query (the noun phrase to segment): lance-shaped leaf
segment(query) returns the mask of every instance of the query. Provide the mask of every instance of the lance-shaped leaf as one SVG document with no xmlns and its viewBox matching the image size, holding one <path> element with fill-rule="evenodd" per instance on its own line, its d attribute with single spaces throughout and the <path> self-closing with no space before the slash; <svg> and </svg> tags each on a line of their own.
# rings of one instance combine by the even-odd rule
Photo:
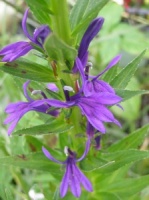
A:
<svg viewBox="0 0 149 200">
<path fill-rule="evenodd" d="M 137 57 L 125 67 L 121 70 L 119 74 L 117 74 L 117 75 L 110 83 L 110 85 L 116 88 L 121 89 L 125 89 L 131 79 L 136 71 L 138 66 L 142 59 L 146 51 L 145 49 L 141 54 Z"/>
<path fill-rule="evenodd" d="M 51 134 L 56 133 L 54 134 L 62 133 L 69 130 L 73 128 L 72 124 L 68 124 L 61 120 L 57 119 L 48 124 L 44 124 L 36 126 L 29 128 L 19 130 L 13 133 L 13 136 L 20 135 L 18 136 L 23 135 L 38 135 Z"/>
<path fill-rule="evenodd" d="M 50 14 L 52 14 L 52 11 L 50 9 L 50 1 L 44 0 L 37 0 L 39 1 L 31 0 L 26 0 L 27 3 L 34 15 L 39 21 L 41 24 L 45 24 L 50 25 Z M 39 11 L 40 9 L 40 13 Z"/>
<path fill-rule="evenodd" d="M 26 59 L 21 58 L 13 62 L 9 63 L 2 63 L 4 64 L 0 66 L 0 70 L 1 70 L 14 76 L 20 77 L 26 79 L 28 79 L 41 82 L 55 82 L 56 80 L 53 74 L 53 71 L 47 68 L 47 66 L 45 66 L 38 64 L 34 62 L 32 62 Z"/>
<path fill-rule="evenodd" d="M 60 170 L 60 166 L 52 162 L 48 162 L 50 161 L 45 157 L 43 153 L 31 153 L 26 155 L 22 154 L 22 155 L 9 156 L 1 158 L 0 159 L 0 165 L 15 166 L 15 167 L 26 168 L 36 170 L 47 171 L 51 173 L 56 173 L 61 174 Z"/>
<path fill-rule="evenodd" d="M 119 151 L 109 153 L 103 153 L 96 155 L 96 157 L 91 156 L 87 156 L 89 157 L 83 161 L 82 161 L 81 165 L 82 169 L 83 170 L 87 171 L 98 170 L 98 173 L 109 173 L 114 171 L 124 166 L 125 165 L 129 165 L 137 161 L 147 158 L 149 158 L 149 153 L 148 151 L 130 150 L 125 150 L 117 152 Z"/>
<path fill-rule="evenodd" d="M 139 144 L 140 146 L 141 144 L 148 133 L 149 127 L 149 125 L 147 125 L 137 130 L 130 134 L 126 137 L 114 144 L 109 147 L 108 149 L 110 152 L 114 152 L 118 151 L 122 149 L 125 150 L 135 148 L 135 149 L 138 148 Z"/>
<path fill-rule="evenodd" d="M 90 0 L 77 0 L 77 1 L 72 10 L 70 16 L 70 20 L 71 28 L 73 32 L 74 35 L 81 31 L 82 31 L 82 34 L 80 36 L 81 39 L 81 36 L 85 30 L 86 28 L 93 19 L 97 16 L 99 12 L 105 5 L 109 0 Z"/>
<path fill-rule="evenodd" d="M 105 192 L 98 192 L 98 199 L 103 200 L 109 200 L 107 199 L 116 200 L 122 200 L 114 193 L 112 193 L 108 191 L 103 191 Z"/>
<path fill-rule="evenodd" d="M 127 178 L 120 181 L 120 180 L 112 184 L 107 184 L 106 191 L 110 192 L 114 192 L 112 193 L 116 194 L 122 198 L 120 199 L 130 199 L 128 198 L 135 194 L 139 192 L 143 189 L 148 186 L 149 182 L 149 175 L 144 176 L 135 178 Z"/>
<path fill-rule="evenodd" d="M 104 81 L 109 83 L 114 79 L 117 74 L 118 65 L 117 65 L 113 67 L 106 72 L 104 77 L 103 78 Z"/>
<path fill-rule="evenodd" d="M 125 101 L 135 96 L 139 95 L 148 94 L 149 92 L 149 91 L 145 90 L 135 90 L 137 91 L 133 90 L 135 91 L 127 90 L 119 89 L 115 89 L 117 95 L 122 97 L 124 99 L 121 101 Z"/>
</svg>

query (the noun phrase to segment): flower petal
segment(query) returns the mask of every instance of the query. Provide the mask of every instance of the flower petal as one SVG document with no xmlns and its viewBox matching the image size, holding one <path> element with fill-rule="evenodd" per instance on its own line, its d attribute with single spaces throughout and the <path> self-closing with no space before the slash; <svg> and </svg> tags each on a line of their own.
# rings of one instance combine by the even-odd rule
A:
<svg viewBox="0 0 149 200">
<path fill-rule="evenodd" d="M 54 92 L 58 92 L 59 90 L 59 88 L 55 85 L 57 84 L 52 83 L 48 83 L 47 86 L 48 89 Z"/>
<path fill-rule="evenodd" d="M 80 170 L 76 165 L 75 169 L 75 173 L 79 179 L 81 183 L 87 191 L 92 192 L 93 190 L 91 182 L 87 179 L 87 178 Z"/>
<path fill-rule="evenodd" d="M 82 61 L 82 59 L 84 56 L 84 55 L 88 49 L 90 43 L 96 35 L 97 35 L 101 28 L 103 24 L 104 20 L 102 17 L 101 17 L 94 19 L 90 24 L 85 33 L 81 41 L 80 46 L 78 52 L 78 56 Z"/>
<path fill-rule="evenodd" d="M 76 168 L 75 164 L 71 164 L 70 168 L 71 166 L 71 182 L 70 186 L 72 194 L 76 197 L 79 198 L 81 194 L 81 190 L 79 178 L 76 176 Z"/>
<path fill-rule="evenodd" d="M 109 105 L 113 105 L 118 103 L 123 100 L 122 99 L 122 98 L 114 94 L 113 94 L 106 92 L 102 92 L 102 93 L 97 94 L 99 95 L 92 95 L 91 99 L 95 99 L 93 100 L 96 101 L 97 104 Z"/>
<path fill-rule="evenodd" d="M 113 58 L 109 64 L 101 73 L 97 75 L 94 79 L 97 79 L 98 78 L 111 68 L 117 64 L 121 58 L 121 55 L 117 55 L 117 56 Z"/>
<path fill-rule="evenodd" d="M 93 81 L 94 89 L 96 92 L 107 92 L 115 94 L 115 91 L 109 84 L 102 80 L 95 80 L 97 81 Z"/>
<path fill-rule="evenodd" d="M 27 37 L 33 42 L 34 42 L 33 38 L 29 33 L 27 29 L 27 20 L 29 9 L 30 8 L 26 9 L 26 10 L 23 17 L 22 24 L 22 28 L 25 35 Z"/>
<path fill-rule="evenodd" d="M 106 132 L 106 130 L 103 123 L 100 120 L 99 116 L 97 115 L 95 115 L 96 104 L 93 104 L 92 106 L 92 102 L 88 102 L 90 104 L 87 104 L 87 102 L 80 102 L 79 101 L 78 105 L 83 113 L 84 113 L 88 120 L 94 128 L 95 128 L 101 132 L 104 133 Z M 100 114 L 100 111 L 99 112 Z"/>
<path fill-rule="evenodd" d="M 33 100 L 29 95 L 27 91 L 27 88 L 30 82 L 31 81 L 26 81 L 23 85 L 24 96 L 25 96 L 28 101 L 33 101 Z"/>
<path fill-rule="evenodd" d="M 33 36 L 34 40 L 35 43 L 42 47 L 43 44 L 46 38 L 50 33 L 51 32 L 48 26 L 47 25 L 43 25 L 35 29 Z"/>
<path fill-rule="evenodd" d="M 8 129 L 8 135 L 9 137 L 15 128 L 17 124 L 20 119 L 17 118 L 16 120 L 12 122 Z"/>
<path fill-rule="evenodd" d="M 52 156 L 48 150 L 44 147 L 42 147 L 42 150 L 45 156 L 52 161 L 60 164 L 65 164 L 63 162 L 59 161 Z"/>
<path fill-rule="evenodd" d="M 16 48 L 18 49 L 13 49 L 13 51 L 8 53 L 7 52 L 7 56 L 6 54 L 2 60 L 4 62 L 11 62 L 22 56 L 26 54 L 31 50 L 33 49 L 32 45 L 29 44 L 31 43 L 25 42 L 21 44 L 19 44 L 21 45 Z"/>
<path fill-rule="evenodd" d="M 70 170 L 70 166 L 68 165 L 67 165 L 65 174 L 64 174 L 60 187 L 60 196 L 63 198 L 66 194 L 68 189 L 69 183 L 69 178 L 71 174 Z"/>
<path fill-rule="evenodd" d="M 78 162 L 84 159 L 88 153 L 90 148 L 90 139 L 89 137 L 86 143 L 85 150 L 82 156 L 78 159 L 76 159 L 76 162 Z"/>
</svg>

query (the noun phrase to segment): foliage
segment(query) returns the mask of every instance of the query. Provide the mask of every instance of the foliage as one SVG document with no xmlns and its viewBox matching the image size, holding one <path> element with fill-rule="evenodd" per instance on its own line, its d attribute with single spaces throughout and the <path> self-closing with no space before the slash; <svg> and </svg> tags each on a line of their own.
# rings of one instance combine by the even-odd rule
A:
<svg viewBox="0 0 149 200">
<path fill-rule="evenodd" d="M 84 128 L 78 127 L 76 120 L 80 120 L 77 108 L 70 110 L 63 110 L 63 113 L 56 119 L 40 113 L 27 113 L 18 125 L 16 129 L 9 139 L 6 128 L 3 123 L 5 116 L 4 110 L 9 102 L 24 101 L 24 97 L 22 94 L 22 85 L 27 79 L 31 80 L 29 91 L 33 89 L 44 91 L 48 98 L 52 98 L 63 99 L 63 95 L 62 86 L 66 83 L 72 86 L 77 77 L 70 81 L 72 76 L 70 72 L 77 54 L 77 49 L 79 44 L 86 29 L 92 20 L 99 15 L 105 17 L 105 23 L 97 38 L 92 42 L 90 49 L 91 54 L 89 58 L 95 66 L 91 73 L 95 74 L 108 63 L 111 58 L 121 51 L 123 56 L 119 65 L 116 65 L 106 72 L 102 79 L 114 87 L 117 94 L 123 98 L 123 102 L 124 112 L 115 106 L 111 109 L 120 119 L 122 126 L 122 130 L 112 125 L 107 125 L 107 133 L 101 136 L 101 147 L 99 151 L 95 150 L 93 142 L 90 151 L 86 158 L 80 162 L 79 167 L 92 182 L 94 190 L 91 194 L 83 190 L 80 199 L 97 200 L 126 200 L 146 200 L 149 196 L 147 189 L 149 177 L 149 172 L 148 167 L 149 163 L 148 136 L 149 125 L 147 119 L 148 109 L 145 94 L 149 94 L 147 81 L 142 83 L 143 76 L 137 74 L 138 69 L 144 71 L 145 65 L 141 61 L 149 58 L 149 52 L 147 49 L 149 45 L 149 39 L 136 27 L 131 26 L 127 23 L 121 21 L 123 8 L 116 4 L 107 0 L 93 1 L 87 0 L 77 0 L 72 8 L 70 4 L 70 12 L 68 12 L 66 1 L 50 0 L 39 1 L 25 0 L 34 16 L 39 23 L 49 25 L 54 32 L 46 39 L 44 44 L 45 54 L 37 54 L 37 51 L 30 52 L 25 58 L 20 58 L 12 62 L 0 63 L 1 110 L 0 159 L 0 198 L 8 200 L 15 199 L 31 199 L 30 190 L 45 195 L 40 199 L 50 200 L 60 200 L 59 187 L 64 171 L 63 167 L 47 159 L 41 151 L 42 145 L 48 148 L 53 156 L 62 161 L 66 159 L 62 149 L 66 146 L 78 151 L 77 155 L 80 156 L 84 149 L 85 143 Z M 48 82 L 55 82 L 60 89 L 60 94 L 47 91 L 46 86 Z M 69 191 L 63 200 L 76 199 Z M 58 68 L 56 72 L 52 60 L 57 61 Z M 135 58 L 131 62 L 127 62 L 131 57 Z M 134 113 L 130 110 L 134 108 Z M 36 98 L 41 94 L 37 94 Z"/>
</svg>

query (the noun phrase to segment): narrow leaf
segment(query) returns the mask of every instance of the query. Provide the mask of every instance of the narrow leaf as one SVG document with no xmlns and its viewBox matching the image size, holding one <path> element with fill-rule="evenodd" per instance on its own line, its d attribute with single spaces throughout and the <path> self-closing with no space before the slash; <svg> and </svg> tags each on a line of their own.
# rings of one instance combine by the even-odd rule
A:
<svg viewBox="0 0 149 200">
<path fill-rule="evenodd" d="M 125 150 L 117 152 L 106 154 L 102 154 L 102 157 L 110 161 L 115 161 L 110 165 L 104 166 L 104 167 L 99 169 L 99 172 L 102 173 L 109 173 L 114 171 L 124 166 L 125 165 L 131 164 L 137 161 L 147 158 L 149 158 L 149 152 L 147 151 L 132 150 L 128 149 L 130 150 Z"/>
<path fill-rule="evenodd" d="M 98 0 L 100 1 L 94 0 L 77 0 L 77 1 L 72 10 L 70 16 L 70 20 L 71 28 L 73 31 L 74 36 L 77 33 L 81 30 L 83 29 L 85 30 L 86 28 L 93 19 L 97 16 L 99 12 L 106 4 L 110 0 Z"/>
<path fill-rule="evenodd" d="M 113 192 L 115 195 L 115 193 L 121 196 L 126 198 L 127 196 L 127 199 L 133 195 L 139 192 L 147 186 L 148 186 L 149 182 L 149 175 L 145 175 L 147 176 L 143 176 L 138 178 L 129 178 L 124 180 L 124 179 L 115 183 L 116 184 L 112 183 L 114 184 L 108 184 L 106 189 L 110 192 Z"/>
<path fill-rule="evenodd" d="M 138 66 L 142 59 L 146 51 L 145 49 L 141 54 L 137 57 L 125 67 L 121 70 L 121 72 L 110 82 L 110 86 L 111 85 L 116 88 L 121 89 L 125 89 L 131 79 L 136 71 Z"/>
<path fill-rule="evenodd" d="M 127 90 L 119 89 L 115 89 L 116 93 L 123 98 L 123 101 L 125 101 L 135 96 L 139 95 L 148 94 L 149 92 L 149 91 L 145 90 L 139 90 L 135 91 Z"/>
<path fill-rule="evenodd" d="M 31 153 L 27 155 L 22 154 L 22 155 L 9 156 L 1 158 L 0 159 L 0 165 L 5 165 L 9 166 L 11 165 L 16 167 L 32 169 L 36 170 L 47 171 L 51 173 L 56 173 L 61 174 L 60 169 L 60 165 L 57 164 L 50 161 L 45 157 L 43 153 Z"/>
<path fill-rule="evenodd" d="M 33 13 L 33 14 L 38 20 L 41 24 L 45 24 L 50 25 L 50 14 L 52 13 L 50 9 L 50 1 L 44 0 L 37 0 L 39 1 L 31 0 L 26 0 L 27 3 Z M 39 11 L 40 9 L 40 13 Z"/>
<path fill-rule="evenodd" d="M 125 150 L 135 148 L 135 149 L 138 148 L 138 147 L 143 141 L 145 137 L 148 133 L 149 127 L 149 125 L 147 125 L 143 127 L 130 134 L 126 137 L 114 144 L 107 149 L 111 152 L 113 152 L 118 151 L 122 149 Z"/>
<path fill-rule="evenodd" d="M 122 151 L 110 153 L 102 153 L 95 157 L 93 156 L 88 156 L 88 158 L 81 162 L 81 168 L 86 171 L 89 171 L 98 170 L 99 173 L 109 173 L 114 171 L 124 166 L 125 165 L 131 164 L 137 161 L 147 158 L 149 158 L 149 153 L 148 151 L 130 150 L 124 150 Z"/>
<path fill-rule="evenodd" d="M 109 83 L 110 82 L 114 79 L 117 74 L 117 65 L 108 70 L 103 78 L 103 80 Z"/>
<path fill-rule="evenodd" d="M 0 67 L 0 71 L 1 70 L 14 76 L 20 77 L 26 79 L 35 80 L 33 81 L 48 82 L 55 82 L 56 80 L 53 74 L 52 70 L 48 69 L 47 66 L 44 66 L 28 60 L 21 58 L 16 61 L 9 63 L 3 63 L 3 66 Z"/>
<path fill-rule="evenodd" d="M 51 134 L 56 133 L 54 134 L 62 133 L 69 130 L 73 128 L 72 124 L 68 124 L 61 120 L 57 119 L 48 124 L 44 124 L 36 126 L 29 128 L 19 130 L 13 133 L 13 136 L 20 135 L 18 136 L 23 135 L 38 135 Z"/>
<path fill-rule="evenodd" d="M 99 192 L 98 195 L 98 199 L 103 200 L 110 200 L 108 199 L 113 200 L 121 200 L 116 194 L 112 193 L 108 192 L 110 191 L 106 191 L 104 192 Z"/>
</svg>

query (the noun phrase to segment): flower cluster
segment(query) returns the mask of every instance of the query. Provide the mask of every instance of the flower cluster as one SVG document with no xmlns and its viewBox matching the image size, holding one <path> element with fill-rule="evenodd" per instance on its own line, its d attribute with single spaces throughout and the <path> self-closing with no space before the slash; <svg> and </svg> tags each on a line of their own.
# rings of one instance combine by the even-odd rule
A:
<svg viewBox="0 0 149 200">
<path fill-rule="evenodd" d="M 65 100 L 54 99 L 48 98 L 43 91 L 34 91 L 31 93 L 40 93 L 43 99 L 32 99 L 28 93 L 27 88 L 30 81 L 27 81 L 23 86 L 24 94 L 28 102 L 19 102 L 8 105 L 5 111 L 9 114 L 4 123 L 6 124 L 10 124 L 8 131 L 8 135 L 10 135 L 19 121 L 27 112 L 32 111 L 41 112 L 47 115 L 51 115 L 54 117 L 58 117 L 62 111 L 62 108 L 72 109 L 75 107 L 79 108 L 81 117 L 86 117 L 86 134 L 87 140 L 84 153 L 81 158 L 77 159 L 76 154 L 67 147 L 67 159 L 63 162 L 56 160 L 43 146 L 42 150 L 46 157 L 52 161 L 60 164 L 65 165 L 66 170 L 60 186 L 60 193 L 61 197 L 65 196 L 69 187 L 75 197 L 79 197 L 81 193 L 81 189 L 80 184 L 82 184 L 86 190 L 90 192 L 93 190 L 90 182 L 75 164 L 85 158 L 90 148 L 91 140 L 95 140 L 95 145 L 96 149 L 100 149 L 100 142 L 101 138 L 100 134 L 106 133 L 105 122 L 112 123 L 121 126 L 118 120 L 114 116 L 112 112 L 110 111 L 109 106 L 117 105 L 118 106 L 122 99 L 116 94 L 114 89 L 106 82 L 101 79 L 102 75 L 119 62 L 121 56 L 119 55 L 112 59 L 106 68 L 96 76 L 91 76 L 90 71 L 91 63 L 88 62 L 88 54 L 89 56 L 88 48 L 91 41 L 98 33 L 103 25 L 104 19 L 100 17 L 93 20 L 85 32 L 78 49 L 78 55 L 74 62 L 74 66 L 72 68 L 72 74 L 79 74 L 77 82 L 76 80 L 77 89 L 75 94 L 71 95 L 69 93 L 75 89 L 67 85 L 63 87 L 63 93 L 65 97 Z M 28 9 L 25 13 L 22 24 L 23 30 L 25 34 L 30 40 L 32 42 L 25 42 L 23 41 L 8 45 L 0 51 L 0 56 L 4 56 L 2 61 L 6 62 L 10 62 L 26 54 L 37 45 L 38 47 L 43 48 L 43 44 L 50 31 L 48 26 L 44 25 L 35 30 L 32 37 L 28 32 L 26 24 L 27 14 L 28 16 Z M 53 83 L 49 83 L 46 88 L 55 92 L 59 91 L 58 87 Z M 50 110 L 51 106 L 55 110 Z"/>
</svg>

